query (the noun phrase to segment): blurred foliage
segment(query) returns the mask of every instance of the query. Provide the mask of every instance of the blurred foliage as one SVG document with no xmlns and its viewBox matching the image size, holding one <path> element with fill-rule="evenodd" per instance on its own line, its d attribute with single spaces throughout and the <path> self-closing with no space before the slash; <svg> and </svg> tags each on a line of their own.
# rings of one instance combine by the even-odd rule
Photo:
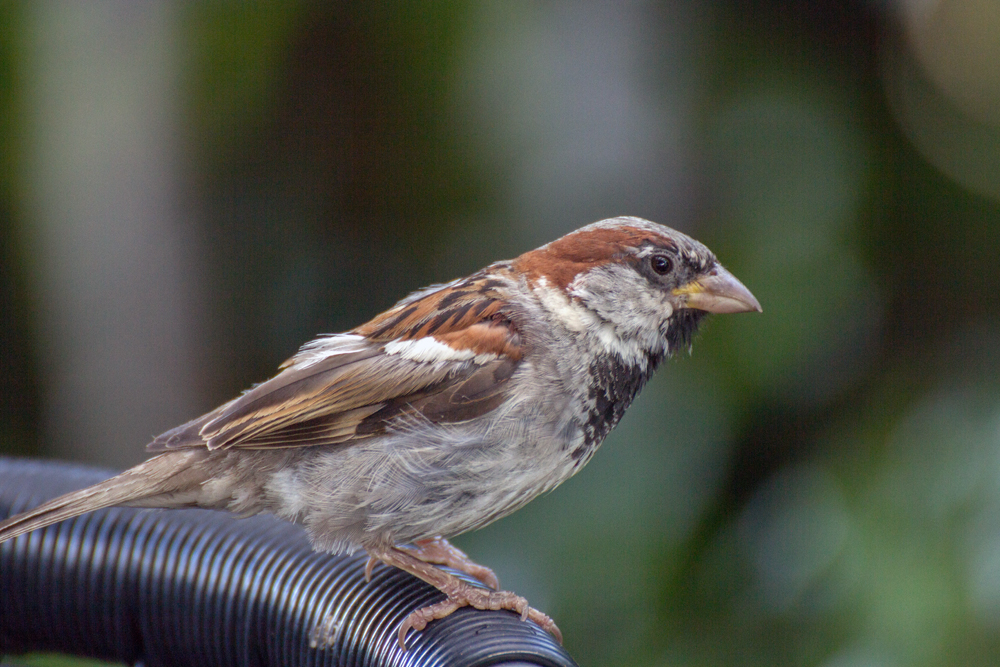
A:
<svg viewBox="0 0 1000 667">
<path fill-rule="evenodd" d="M 187 14 L 187 28 L 198 37 L 190 75 L 195 135 L 218 131 L 211 142 L 196 141 L 192 179 L 206 213 L 208 264 L 221 287 L 213 307 L 221 324 L 212 354 L 218 361 L 219 401 L 237 385 L 246 385 L 274 371 L 276 350 L 287 356 L 313 334 L 348 329 L 410 290 L 433 279 L 423 261 L 458 222 L 483 207 L 489 189 L 470 165 L 471 155 L 448 130 L 453 125 L 448 98 L 467 7 L 460 3 L 351 4 L 290 6 L 276 2 L 249 10 L 237 5 L 192 5 Z M 245 10 L 253 14 L 248 22 L 239 18 Z"/>
<path fill-rule="evenodd" d="M 26 132 L 23 56 L 27 39 L 23 7 L 19 2 L 0 3 L 0 134 L 0 444 L 5 451 L 25 453 L 37 447 L 38 395 L 37 368 L 31 342 L 31 304 L 23 268 L 26 260 L 15 222 L 22 215 L 23 183 L 19 176 Z"/>
<path fill-rule="evenodd" d="M 199 158 L 205 160 L 233 159 L 230 152 L 263 126 L 275 106 L 290 41 L 300 27 L 303 9 L 299 2 L 261 2 L 237 6 L 225 3 L 190 3 L 184 10 L 182 32 L 187 42 L 185 53 L 188 59 L 183 68 L 191 116 L 188 127 L 193 145 L 198 146 Z"/>
<path fill-rule="evenodd" d="M 993 665 L 1000 659 L 1000 298 L 1000 234 L 999 129 L 986 114 L 973 117 L 941 67 L 924 73 L 919 34 L 878 2 L 701 2 L 682 14 L 687 48 L 656 41 L 678 36 L 677 14 L 633 9 L 641 19 L 623 27 L 594 6 L 570 12 L 562 3 L 185 4 L 181 24 L 189 183 L 206 240 L 213 316 L 210 347 L 217 402 L 263 377 L 313 334 L 350 328 L 423 283 L 443 281 L 520 250 L 559 223 L 530 217 L 524 183 L 542 177 L 549 212 L 570 192 L 624 191 L 650 210 L 622 210 L 683 227 L 696 212 L 695 233 L 759 296 L 764 314 L 709 320 L 692 353 L 668 362 L 589 466 L 562 488 L 513 516 L 458 540 L 472 555 L 496 568 L 505 585 L 555 617 L 580 664 L 893 666 L 899 665 Z M 26 313 L 30 309 L 16 247 L 24 113 L 21 98 L 25 29 L 16 3 L 3 3 L 0 45 L 0 174 L 2 442 L 5 451 L 34 445 L 31 426 L 41 409 Z M 632 157 L 600 132 L 625 135 L 650 126 L 616 117 L 634 111 L 632 101 L 603 105 L 620 88 L 585 88 L 608 74 L 599 60 L 577 70 L 562 49 L 597 50 L 593 35 L 619 39 L 635 31 L 635 76 L 650 109 L 671 108 L 663 99 L 691 95 L 689 126 L 657 117 L 656 131 L 696 136 L 684 166 L 685 211 L 643 189 L 670 169 Z M 663 55 L 669 45 L 689 60 L 680 84 L 667 75 Z M 571 158 L 531 164 L 531 157 L 561 149 Z M 514 99 L 503 98 L 520 81 L 535 82 Z M 503 68 L 544 69 L 536 79 Z M 569 165 L 557 178 L 541 171 L 553 164 Z M 566 209 L 603 211 L 567 201 Z M 607 181 L 590 185 L 611 164 Z"/>
<path fill-rule="evenodd" d="M 26 36 L 23 27 L 24 20 L 22 6 L 18 3 L 2 3 L 0 7 L 0 26 L 3 30 L 4 38 L 0 40 L 0 131 L 0 196 L 8 206 L 17 194 L 17 184 L 18 160 L 24 147 L 20 144 L 24 137 L 23 116 L 20 109 L 23 102 L 23 73 L 19 57 L 24 51 Z"/>
</svg>

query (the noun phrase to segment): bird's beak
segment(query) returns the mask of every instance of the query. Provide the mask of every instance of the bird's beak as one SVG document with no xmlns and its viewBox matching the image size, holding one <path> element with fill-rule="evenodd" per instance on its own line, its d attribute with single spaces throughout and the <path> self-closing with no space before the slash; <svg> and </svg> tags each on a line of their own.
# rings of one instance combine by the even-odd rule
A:
<svg viewBox="0 0 1000 667">
<path fill-rule="evenodd" d="M 746 312 L 754 311 L 763 312 L 760 304 L 750 291 L 732 274 L 720 266 L 716 266 L 711 271 L 680 287 L 673 290 L 673 294 L 684 298 L 686 307 L 718 314 Z"/>
</svg>

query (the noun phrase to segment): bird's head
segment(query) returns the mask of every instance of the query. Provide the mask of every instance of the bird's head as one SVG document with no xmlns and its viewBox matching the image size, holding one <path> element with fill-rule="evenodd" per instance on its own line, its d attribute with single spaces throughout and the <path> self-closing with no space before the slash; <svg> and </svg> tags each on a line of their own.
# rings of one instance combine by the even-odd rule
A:
<svg viewBox="0 0 1000 667">
<path fill-rule="evenodd" d="M 641 353 L 669 353 L 689 345 L 700 321 L 707 313 L 736 313 L 762 310 L 758 301 L 746 287 L 722 266 L 707 247 L 686 235 L 670 228 L 635 217 L 618 217 L 591 224 L 517 258 L 513 268 L 525 274 L 547 309 L 570 329 L 595 334 L 612 351 L 625 358 Z"/>
</svg>

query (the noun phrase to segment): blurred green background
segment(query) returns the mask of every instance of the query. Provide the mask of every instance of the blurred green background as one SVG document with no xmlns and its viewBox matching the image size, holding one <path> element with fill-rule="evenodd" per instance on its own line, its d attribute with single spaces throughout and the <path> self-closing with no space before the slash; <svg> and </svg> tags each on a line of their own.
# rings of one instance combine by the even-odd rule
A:
<svg viewBox="0 0 1000 667">
<path fill-rule="evenodd" d="M 143 459 L 146 441 L 264 379 L 312 335 L 354 327 L 418 286 L 450 279 L 604 217 L 635 214 L 685 230 L 708 244 L 763 303 L 764 315 L 713 317 L 689 354 L 668 362 L 589 466 L 555 493 L 457 543 L 557 621 L 580 664 L 872 667 L 1000 663 L 1000 51 L 1000 5 L 993 0 L 698 0 L 670 3 L 551 2 L 262 3 L 125 2 L 0 4 L 0 452 L 127 466 Z"/>
</svg>

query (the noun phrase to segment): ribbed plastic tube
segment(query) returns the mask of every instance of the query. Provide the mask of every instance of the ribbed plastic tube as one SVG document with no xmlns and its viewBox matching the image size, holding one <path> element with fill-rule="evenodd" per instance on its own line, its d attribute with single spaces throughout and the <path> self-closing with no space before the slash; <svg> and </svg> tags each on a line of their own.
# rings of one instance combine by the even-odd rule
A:
<svg viewBox="0 0 1000 667">
<path fill-rule="evenodd" d="M 313 552 L 302 530 L 267 515 L 239 520 L 226 513 L 198 510 L 146 510 L 114 508 L 88 514 L 0 544 L 0 654 L 52 651 L 152 667 L 213 667 L 429 665 L 434 666 L 538 665 L 557 667 L 576 664 L 548 633 L 513 613 L 462 609 L 407 637 L 408 651 L 397 645 L 397 629 L 409 611 L 442 598 L 438 591 L 400 570 L 378 565 L 370 583 L 363 581 L 364 556 L 338 557 Z M 0 517 L 10 516 L 57 495 L 107 478 L 112 473 L 91 468 L 0 457 Z"/>
</svg>

